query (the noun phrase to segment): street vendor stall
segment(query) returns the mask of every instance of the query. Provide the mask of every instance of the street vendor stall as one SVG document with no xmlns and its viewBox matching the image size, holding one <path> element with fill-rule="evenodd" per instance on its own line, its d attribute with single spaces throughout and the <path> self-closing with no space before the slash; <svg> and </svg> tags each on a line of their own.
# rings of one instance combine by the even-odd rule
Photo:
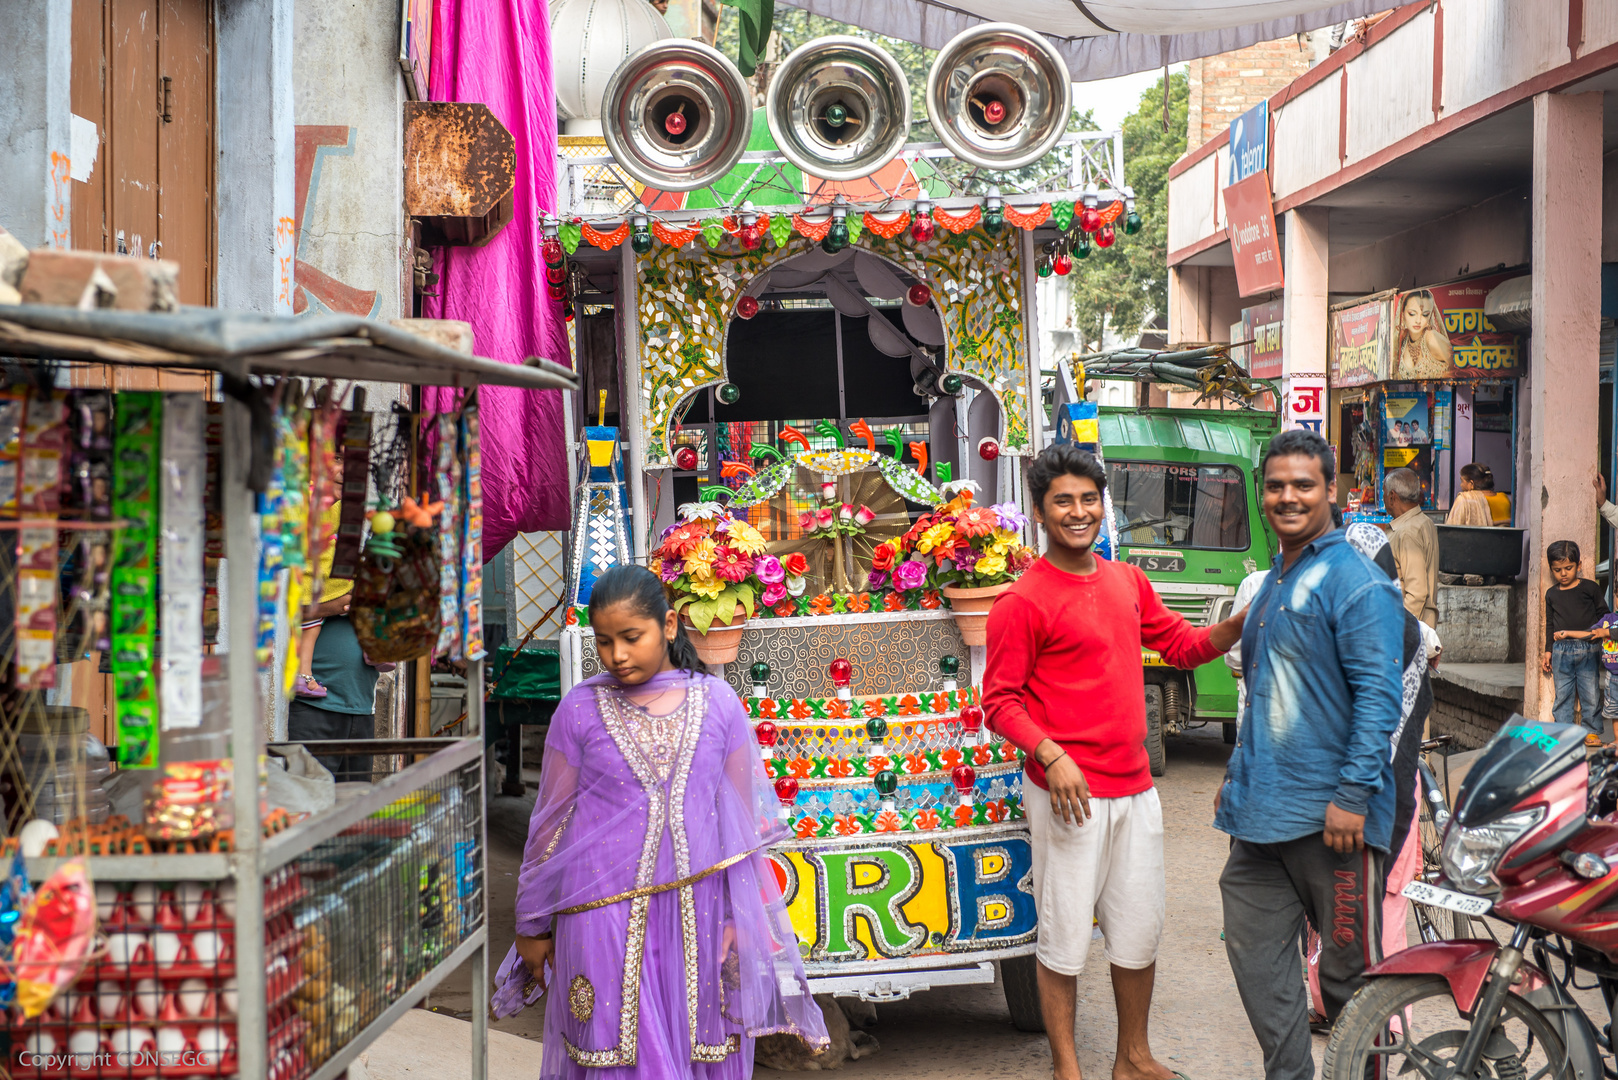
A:
<svg viewBox="0 0 1618 1080">
<path fill-rule="evenodd" d="M 167 314 L 16 306 L 0 308 L 0 492 L 1 579 L 9 644 L 0 701 L 0 771 L 7 797 L 0 889 L 0 1001 L 11 1007 L 3 1034 L 10 1076 L 331 1078 L 448 973 L 473 960 L 472 1076 L 484 1077 L 486 946 L 479 585 L 481 516 L 476 386 L 573 387 L 569 372 L 543 360 L 516 367 L 464 355 L 383 323 L 344 317 L 281 318 L 196 309 Z M 469 717 L 457 737 L 375 744 L 376 751 L 420 755 L 416 762 L 312 814 L 272 808 L 265 791 L 265 688 L 296 670 L 276 663 L 276 643 L 326 576 L 356 581 L 350 616 L 373 663 L 452 657 L 466 662 Z M 437 415 L 342 408 L 351 379 L 463 388 L 457 410 Z M 96 365 L 218 375 L 216 394 L 60 388 Z M 69 666 L 102 661 L 109 672 L 117 770 L 85 728 L 85 709 L 64 703 Z M 132 817 L 109 816 L 102 790 L 109 776 L 133 778 L 143 794 Z"/>
</svg>

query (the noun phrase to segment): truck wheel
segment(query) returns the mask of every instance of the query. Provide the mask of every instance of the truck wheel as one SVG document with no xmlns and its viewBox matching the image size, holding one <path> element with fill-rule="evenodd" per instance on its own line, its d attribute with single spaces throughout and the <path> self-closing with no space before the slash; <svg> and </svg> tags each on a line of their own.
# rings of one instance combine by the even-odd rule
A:
<svg viewBox="0 0 1618 1080">
<path fill-rule="evenodd" d="M 1234 745 L 1237 739 L 1237 724 L 1234 722 L 1226 722 L 1222 724 L 1223 732 L 1223 743 L 1230 745 Z"/>
<path fill-rule="evenodd" d="M 1036 958 L 1032 955 L 1003 959 L 1000 963 L 1000 974 L 1003 990 L 1014 1027 L 1022 1032 L 1042 1032 L 1046 1030 L 1038 994 Z"/>
<path fill-rule="evenodd" d="M 1164 744 L 1164 711 L 1162 687 L 1155 684 L 1149 684 L 1144 687 L 1146 712 L 1147 734 L 1144 744 L 1148 754 L 1150 766 L 1151 776 L 1164 776 L 1166 769 L 1166 756 Z"/>
</svg>

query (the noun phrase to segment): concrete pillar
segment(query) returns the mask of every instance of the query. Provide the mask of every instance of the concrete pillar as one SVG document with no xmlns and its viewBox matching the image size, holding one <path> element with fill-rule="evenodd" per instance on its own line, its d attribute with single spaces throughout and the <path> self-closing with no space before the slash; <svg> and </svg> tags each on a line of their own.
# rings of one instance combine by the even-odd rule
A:
<svg viewBox="0 0 1618 1080">
<path fill-rule="evenodd" d="M 1168 291 L 1168 343 L 1172 346 L 1187 342 L 1205 342 L 1210 340 L 1205 282 L 1207 267 L 1180 264 L 1169 268 Z"/>
<path fill-rule="evenodd" d="M 1321 375 L 1326 372 L 1329 245 L 1328 207 L 1304 207 L 1286 213 L 1283 260 L 1285 279 L 1283 294 L 1283 376 L 1304 375 Z"/>
<path fill-rule="evenodd" d="M 1597 545 L 1597 514 L 1590 482 L 1598 469 L 1600 258 L 1601 227 L 1591 220 L 1592 209 L 1601 207 L 1603 100 L 1599 92 L 1570 95 L 1540 93 L 1533 100 L 1532 245 L 1532 327 L 1526 395 L 1527 441 L 1517 449 L 1528 458 L 1519 472 L 1528 481 L 1518 492 L 1520 517 L 1528 532 L 1527 643 L 1525 670 L 1525 712 L 1549 721 L 1554 681 L 1540 672 L 1544 635 L 1542 598 L 1551 581 L 1543 552 L 1550 542 L 1566 539 L 1578 544 L 1583 555 L 1581 576 L 1593 577 Z"/>
<path fill-rule="evenodd" d="M 0 224 L 29 248 L 48 246 L 65 249 L 71 247 L 71 84 L 71 44 L 72 0 L 40 0 L 27 3 L 0 3 L 0 42 L 4 43 L 6 77 L 0 81 Z"/>
<path fill-rule="evenodd" d="M 294 0 L 231 0 L 216 6 L 217 87 L 216 91 L 217 303 L 221 308 L 291 314 L 294 267 L 294 137 L 293 80 Z"/>
</svg>

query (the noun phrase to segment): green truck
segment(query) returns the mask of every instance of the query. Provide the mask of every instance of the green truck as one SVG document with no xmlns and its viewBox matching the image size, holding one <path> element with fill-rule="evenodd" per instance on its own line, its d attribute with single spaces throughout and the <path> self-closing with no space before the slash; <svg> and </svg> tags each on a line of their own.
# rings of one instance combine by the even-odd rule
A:
<svg viewBox="0 0 1618 1080">
<path fill-rule="evenodd" d="M 1099 430 L 1118 541 L 1118 557 L 1141 567 L 1167 605 L 1198 626 L 1220 621 L 1230 615 L 1236 590 L 1246 575 L 1271 563 L 1276 540 L 1262 516 L 1259 465 L 1265 445 L 1279 427 L 1275 412 L 1102 407 Z M 1222 657 L 1190 672 L 1170 667 L 1153 651 L 1143 650 L 1148 728 L 1147 746 L 1154 776 L 1165 772 L 1165 738 L 1210 722 L 1223 723 L 1226 742 L 1235 742 L 1237 683 Z"/>
</svg>

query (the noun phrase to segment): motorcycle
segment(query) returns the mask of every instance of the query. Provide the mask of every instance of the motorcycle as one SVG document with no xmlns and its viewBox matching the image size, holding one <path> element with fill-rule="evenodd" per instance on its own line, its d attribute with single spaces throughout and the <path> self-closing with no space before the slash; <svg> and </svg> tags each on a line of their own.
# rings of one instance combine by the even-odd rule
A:
<svg viewBox="0 0 1618 1080">
<path fill-rule="evenodd" d="M 1441 875 L 1423 875 L 1402 891 L 1413 902 L 1458 913 L 1479 926 L 1485 914 L 1511 925 L 1510 940 L 1470 939 L 1426 942 L 1392 955 L 1365 971 L 1365 984 L 1345 1007 L 1331 1033 L 1322 1069 L 1327 1080 L 1415 1074 L 1428 1080 L 1596 1080 L 1617 1075 L 1604 1066 L 1603 1051 L 1610 1053 L 1613 1009 L 1618 993 L 1618 772 L 1611 747 L 1586 756 L 1584 728 L 1512 717 L 1479 756 L 1462 786 L 1441 840 Z M 1599 1029 L 1571 992 L 1600 989 L 1609 1016 Z M 1594 977 L 1595 987 L 1574 982 L 1577 971 Z"/>
</svg>

